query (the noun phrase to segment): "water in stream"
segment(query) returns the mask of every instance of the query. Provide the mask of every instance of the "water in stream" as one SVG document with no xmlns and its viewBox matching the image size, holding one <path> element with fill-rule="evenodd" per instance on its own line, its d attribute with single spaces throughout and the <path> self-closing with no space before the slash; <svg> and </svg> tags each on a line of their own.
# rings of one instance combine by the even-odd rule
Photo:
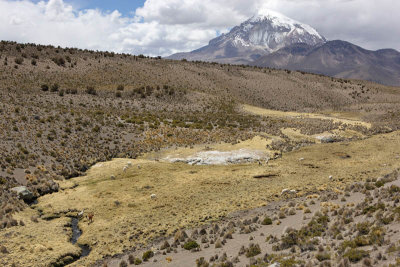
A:
<svg viewBox="0 0 400 267">
<path fill-rule="evenodd" d="M 78 226 L 78 222 L 79 222 L 78 218 L 72 218 L 71 224 L 72 230 L 72 235 L 71 240 L 70 240 L 72 244 L 76 244 L 79 237 L 81 236 L 82 232 L 79 228 Z M 82 258 L 88 256 L 91 250 L 89 246 L 85 245 L 82 245 L 78 244 L 82 251 L 80 258 Z"/>
</svg>

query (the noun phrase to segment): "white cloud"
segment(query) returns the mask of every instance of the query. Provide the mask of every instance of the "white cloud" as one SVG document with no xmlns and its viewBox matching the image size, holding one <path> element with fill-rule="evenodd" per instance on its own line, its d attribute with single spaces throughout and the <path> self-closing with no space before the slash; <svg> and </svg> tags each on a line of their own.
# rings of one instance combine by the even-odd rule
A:
<svg viewBox="0 0 400 267">
<path fill-rule="evenodd" d="M 311 0 L 198 0 L 146 0 L 144 6 L 136 10 L 135 16 L 123 17 L 119 11 L 105 12 L 97 9 L 79 10 L 61 0 L 42 1 L 37 3 L 27 0 L 12 1 L 8 0 L 0 0 L 0 39 L 94 49 L 138 54 L 142 53 L 152 55 L 168 55 L 175 52 L 193 50 L 206 44 L 220 32 L 226 32 L 229 28 L 238 24 L 255 13 L 257 9 L 263 6 L 279 11 L 297 20 L 310 24 L 316 28 L 329 39 L 341 39 L 350 41 L 368 48 L 375 49 L 385 47 L 400 49 L 398 38 L 400 34 L 400 25 L 397 21 L 396 11 L 400 9 L 400 1 L 394 0 L 327 0 L 323 1 Z"/>
<path fill-rule="evenodd" d="M 170 25 L 183 24 L 194 24 L 200 28 L 220 27 L 221 28 L 230 27 L 243 21 L 251 15 L 254 11 L 258 1 L 252 0 L 244 1 L 240 0 L 204 0 L 200 1 L 196 0 L 147 0 L 142 8 L 137 9 L 136 14 L 144 18 L 144 21 L 156 21 L 162 24 Z"/>
</svg>

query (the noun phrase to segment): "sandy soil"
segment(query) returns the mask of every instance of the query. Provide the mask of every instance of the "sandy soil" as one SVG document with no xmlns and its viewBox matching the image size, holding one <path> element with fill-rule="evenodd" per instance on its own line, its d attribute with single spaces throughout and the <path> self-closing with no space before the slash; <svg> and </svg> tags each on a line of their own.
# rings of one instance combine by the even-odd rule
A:
<svg viewBox="0 0 400 267">
<path fill-rule="evenodd" d="M 293 118 L 309 118 L 326 120 L 330 120 L 334 122 L 338 122 L 346 125 L 363 126 L 361 127 L 371 128 L 372 124 L 367 122 L 360 120 L 360 115 L 345 113 L 333 112 L 325 114 L 311 113 L 289 112 L 280 111 L 276 110 L 271 110 L 253 106 L 249 105 L 243 105 L 242 108 L 245 112 L 247 112 L 258 115 L 272 117 L 282 118 L 286 117 Z"/>
<path fill-rule="evenodd" d="M 293 264 L 304 264 L 308 261 L 309 266 L 315 266 L 321 262 L 317 260 L 311 261 L 309 255 L 318 254 L 314 252 L 309 253 L 305 252 L 289 251 L 276 252 L 273 247 L 276 242 L 270 242 L 268 238 L 275 237 L 279 238 L 287 233 L 289 229 L 299 230 L 307 226 L 311 221 L 314 215 L 330 206 L 330 212 L 325 213 L 334 218 L 337 210 L 360 206 L 365 200 L 366 195 L 360 192 L 343 193 L 330 193 L 324 192 L 312 198 L 291 198 L 271 203 L 261 208 L 233 213 L 215 224 L 204 226 L 200 228 L 180 230 L 185 232 L 188 236 L 183 242 L 176 242 L 176 235 L 156 242 L 145 248 L 139 249 L 121 256 L 115 257 L 104 261 L 107 267 L 118 267 L 121 261 L 130 262 L 129 258 L 142 259 L 142 255 L 147 251 L 153 251 L 154 256 L 140 266 L 175 266 L 179 267 L 196 266 L 196 261 L 203 257 L 206 262 L 218 264 L 229 263 L 235 266 L 270 266 L 274 263 L 284 264 L 284 258 L 296 258 Z M 387 253 L 389 242 L 382 247 L 366 247 L 371 254 L 367 257 L 373 258 L 381 252 L 387 257 L 384 261 L 374 261 L 373 266 L 383 266 L 396 261 L 396 254 Z M 259 244 L 262 252 L 257 256 L 270 264 L 256 265 L 257 261 L 254 257 L 249 257 L 240 252 L 242 247 L 247 248 L 252 244 Z M 390 234 L 389 239 L 394 245 L 400 241 L 400 221 L 385 226 L 386 231 Z M 318 238 L 323 249 L 326 249 L 339 240 L 328 236 Z M 198 249 L 187 250 L 182 246 L 189 240 L 195 240 L 199 245 Z M 291 205 L 293 212 L 286 217 L 278 219 L 276 214 L 283 210 L 287 210 Z M 357 224 L 369 221 L 368 217 L 356 214 L 353 223 Z M 400 175 L 396 181 L 387 183 L 384 188 L 389 188 L 393 185 L 400 186 Z M 274 218 L 271 225 L 263 225 L 262 221 L 267 217 Z M 220 240 L 225 240 L 220 247 L 215 246 Z M 333 219 L 329 227 L 333 227 L 337 222 Z M 335 196 L 327 202 L 320 200 Z M 352 266 L 366 266 L 360 262 Z M 165 242 L 171 245 L 171 249 L 165 247 Z M 246 232 L 242 229 L 252 229 Z M 332 260 L 338 257 L 333 255 Z M 329 255 L 332 252 L 328 250 Z"/>
</svg>

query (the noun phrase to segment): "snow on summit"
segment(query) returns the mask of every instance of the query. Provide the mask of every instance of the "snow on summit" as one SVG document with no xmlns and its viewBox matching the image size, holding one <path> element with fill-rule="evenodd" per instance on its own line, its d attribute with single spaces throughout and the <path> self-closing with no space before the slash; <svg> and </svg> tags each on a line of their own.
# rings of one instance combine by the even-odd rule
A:
<svg viewBox="0 0 400 267">
<path fill-rule="evenodd" d="M 306 43 L 312 45 L 323 43 L 326 41 L 324 37 L 319 34 L 315 29 L 308 25 L 289 18 L 282 14 L 268 9 L 261 9 L 258 13 L 243 23 L 239 27 L 235 27 L 231 32 L 226 35 L 226 37 L 233 34 L 233 42 L 237 45 L 262 47 L 268 51 L 273 52 L 281 48 L 294 43 Z"/>
<path fill-rule="evenodd" d="M 318 33 L 314 28 L 309 25 L 299 22 L 284 15 L 278 12 L 268 9 L 263 8 L 258 11 L 258 13 L 251 18 L 250 21 L 254 22 L 258 22 L 264 20 L 271 20 L 275 25 L 283 27 L 298 28 L 302 28 L 309 33 L 314 35 L 322 39 L 326 39 Z"/>
</svg>

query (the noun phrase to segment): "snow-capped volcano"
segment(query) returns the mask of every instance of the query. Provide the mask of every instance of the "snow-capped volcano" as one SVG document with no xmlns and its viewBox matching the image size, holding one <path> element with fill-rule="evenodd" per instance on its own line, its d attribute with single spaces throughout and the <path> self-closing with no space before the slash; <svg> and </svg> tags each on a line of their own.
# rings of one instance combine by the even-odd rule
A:
<svg viewBox="0 0 400 267">
<path fill-rule="evenodd" d="M 400 53 L 394 50 L 387 50 L 369 51 L 350 43 L 338 40 L 329 42 L 312 27 L 270 10 L 260 10 L 258 13 L 239 25 L 231 29 L 229 33 L 220 36 L 210 41 L 208 45 L 192 52 L 175 54 L 168 58 L 173 59 L 182 59 L 237 64 L 246 64 L 256 66 L 299 70 L 343 78 L 364 79 L 389 85 L 400 86 Z"/>
<path fill-rule="evenodd" d="M 269 10 L 262 10 L 259 13 L 240 25 L 239 27 L 235 27 L 231 32 L 221 38 L 225 40 L 231 41 L 238 46 L 242 45 L 243 46 L 264 48 L 270 52 L 276 51 L 282 48 L 295 43 L 305 43 L 311 45 L 315 45 L 324 43 L 327 40 L 322 36 L 312 27 L 289 18 L 277 12 Z"/>
<path fill-rule="evenodd" d="M 227 63 L 248 63 L 260 57 L 276 51 L 284 47 L 297 43 L 305 43 L 313 46 L 325 43 L 326 39 L 322 36 L 312 27 L 289 18 L 277 12 L 263 9 L 242 24 L 233 28 L 229 33 L 220 36 L 210 41 L 209 45 L 189 53 L 182 53 L 171 56 L 172 59 L 180 59 L 185 58 L 189 60 L 217 61 Z"/>
</svg>

